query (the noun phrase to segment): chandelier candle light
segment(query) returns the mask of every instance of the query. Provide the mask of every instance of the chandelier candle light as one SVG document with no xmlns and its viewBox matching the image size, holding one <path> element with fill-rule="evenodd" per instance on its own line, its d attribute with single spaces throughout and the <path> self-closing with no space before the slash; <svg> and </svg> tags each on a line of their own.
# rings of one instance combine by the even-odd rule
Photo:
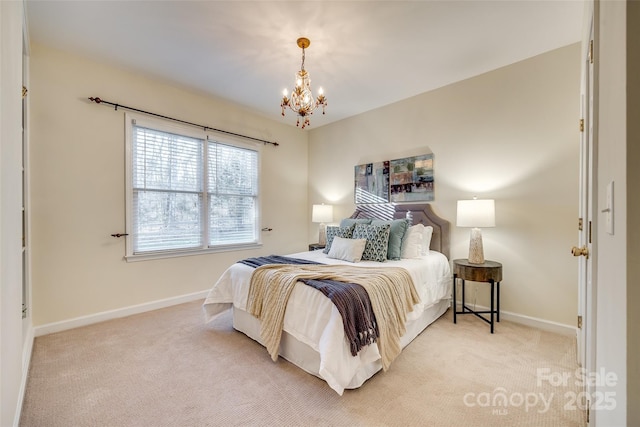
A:
<svg viewBox="0 0 640 427">
<path fill-rule="evenodd" d="M 325 108 L 327 104 L 326 98 L 321 87 L 318 91 L 318 97 L 314 100 L 310 85 L 310 78 L 308 72 L 304 69 L 305 57 L 305 50 L 310 44 L 310 40 L 303 37 L 297 40 L 297 44 L 302 50 L 302 60 L 301 69 L 296 74 L 296 85 L 291 94 L 291 98 L 288 98 L 287 89 L 284 89 L 281 103 L 282 113 L 283 117 L 285 114 L 285 108 L 288 107 L 298 115 L 296 126 L 299 126 L 300 118 L 303 118 L 302 130 L 310 123 L 309 117 L 317 107 L 322 106 L 323 115 L 325 112 Z"/>
<path fill-rule="evenodd" d="M 480 227 L 495 227 L 495 204 L 494 200 L 488 199 L 482 200 L 475 199 L 471 200 L 461 200 L 457 202 L 457 216 L 456 225 L 459 227 L 472 227 L 470 238 L 469 254 L 468 258 L 470 264 L 482 264 L 485 262 L 483 250 L 482 236 Z"/>
<path fill-rule="evenodd" d="M 320 223 L 319 230 L 319 245 L 324 246 L 326 245 L 326 223 L 333 221 L 333 206 L 331 205 L 319 204 L 321 205 L 315 204 L 312 209 L 312 222 L 316 223 Z"/>
</svg>

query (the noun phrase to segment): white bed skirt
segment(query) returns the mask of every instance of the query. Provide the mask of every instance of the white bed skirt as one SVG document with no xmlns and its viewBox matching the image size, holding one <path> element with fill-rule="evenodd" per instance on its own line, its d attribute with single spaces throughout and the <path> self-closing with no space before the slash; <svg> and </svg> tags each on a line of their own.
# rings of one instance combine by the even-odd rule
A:
<svg viewBox="0 0 640 427">
<path fill-rule="evenodd" d="M 326 380 L 319 374 L 320 368 L 320 354 L 308 345 L 298 340 L 287 332 L 283 331 L 279 352 L 280 356 L 309 373 Z M 425 309 L 420 317 L 406 324 L 406 333 L 402 336 L 400 342 L 403 349 L 413 340 L 428 326 L 444 314 L 450 305 L 450 298 L 445 298 Z M 260 335 L 260 321 L 244 310 L 233 307 L 233 327 L 263 345 Z M 374 362 L 361 365 L 359 369 L 354 376 L 350 384 L 344 388 L 348 389 L 354 389 L 359 387 L 383 367 L 379 359 Z"/>
</svg>

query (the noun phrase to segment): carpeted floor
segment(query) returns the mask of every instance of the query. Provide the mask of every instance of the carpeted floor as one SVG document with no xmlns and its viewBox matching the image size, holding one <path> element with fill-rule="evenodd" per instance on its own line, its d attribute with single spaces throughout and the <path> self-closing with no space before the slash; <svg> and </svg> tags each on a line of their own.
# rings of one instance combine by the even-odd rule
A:
<svg viewBox="0 0 640 427">
<path fill-rule="evenodd" d="M 583 413 L 573 406 L 579 389 L 575 383 L 576 363 L 574 339 L 503 321 L 491 336 L 488 325 L 471 316 L 463 316 L 454 326 L 449 312 L 423 332 L 395 361 L 388 372 L 377 374 L 357 390 L 348 390 L 340 397 L 322 381 L 281 359 L 274 364 L 264 348 L 231 327 L 231 315 L 225 315 L 208 325 L 204 325 L 199 301 L 36 338 L 20 425 L 24 427 L 89 426 L 301 426 L 584 426 Z M 555 381 L 564 376 L 572 377 L 566 381 Z"/>
</svg>

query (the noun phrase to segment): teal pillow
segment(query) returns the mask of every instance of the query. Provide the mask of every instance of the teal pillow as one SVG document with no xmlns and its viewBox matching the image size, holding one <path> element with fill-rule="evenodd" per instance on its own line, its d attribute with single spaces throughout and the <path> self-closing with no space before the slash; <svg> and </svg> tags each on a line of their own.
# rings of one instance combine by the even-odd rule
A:
<svg viewBox="0 0 640 427">
<path fill-rule="evenodd" d="M 354 229 L 354 225 L 346 227 L 326 226 L 326 245 L 323 251 L 326 254 L 328 254 L 332 244 L 334 237 L 338 236 L 344 238 L 352 238 L 352 234 Z"/>
<path fill-rule="evenodd" d="M 340 227 L 348 227 L 357 224 L 371 224 L 372 220 L 373 219 L 367 218 L 344 218 L 346 219 L 342 219 L 340 223 Z"/>
<path fill-rule="evenodd" d="M 388 221 L 383 220 L 373 219 L 370 225 L 390 225 L 390 233 L 388 242 L 387 259 L 393 260 L 397 260 L 401 259 L 402 243 L 410 224 L 407 219 L 400 219 Z"/>
<path fill-rule="evenodd" d="M 387 257 L 388 244 L 390 229 L 390 224 L 380 225 L 356 224 L 351 238 L 358 239 L 366 239 L 366 245 L 362 256 L 362 260 L 369 260 L 381 262 L 386 261 Z"/>
</svg>

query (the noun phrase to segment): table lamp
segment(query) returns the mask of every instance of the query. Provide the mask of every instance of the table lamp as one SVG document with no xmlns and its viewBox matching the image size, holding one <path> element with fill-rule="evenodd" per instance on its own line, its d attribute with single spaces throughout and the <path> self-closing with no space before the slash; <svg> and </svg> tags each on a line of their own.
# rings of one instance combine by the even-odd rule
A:
<svg viewBox="0 0 640 427">
<path fill-rule="evenodd" d="M 457 203 L 457 218 L 456 225 L 459 227 L 471 227 L 469 253 L 468 259 L 471 264 L 482 264 L 485 262 L 483 250 L 482 236 L 480 227 L 495 227 L 495 204 L 493 199 L 474 199 L 472 200 L 459 200 Z"/>
<path fill-rule="evenodd" d="M 314 204 L 312 210 L 312 222 L 316 223 L 320 223 L 319 228 L 319 239 L 318 241 L 319 245 L 324 246 L 326 245 L 326 223 L 333 221 L 333 205 L 318 204 Z"/>
</svg>

